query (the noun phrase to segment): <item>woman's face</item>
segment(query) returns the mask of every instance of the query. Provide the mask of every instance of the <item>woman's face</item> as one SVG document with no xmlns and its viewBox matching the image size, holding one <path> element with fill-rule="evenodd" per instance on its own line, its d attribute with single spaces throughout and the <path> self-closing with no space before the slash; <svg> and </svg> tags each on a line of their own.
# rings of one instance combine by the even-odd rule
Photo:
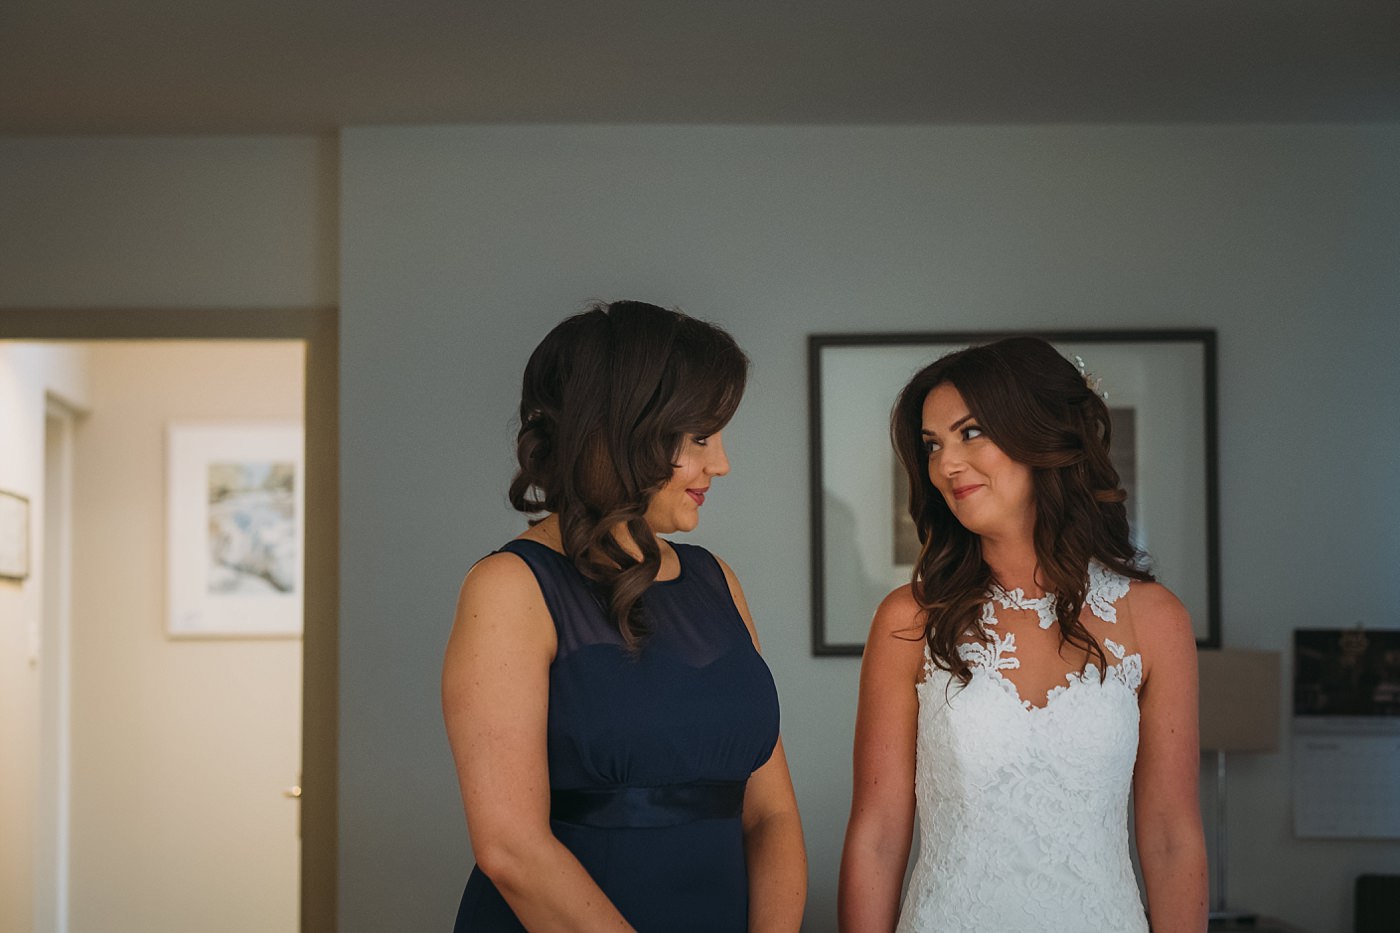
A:
<svg viewBox="0 0 1400 933">
<path fill-rule="evenodd" d="M 650 498 L 644 518 L 655 533 L 660 534 L 693 530 L 698 524 L 699 512 L 713 478 L 727 474 L 730 468 L 723 446 L 720 431 L 707 436 L 686 435 L 679 450 L 671 479 Z"/>
<path fill-rule="evenodd" d="M 960 523 L 975 534 L 996 537 L 1032 533 L 1034 526 L 1034 501 L 1031 468 L 1010 458 L 981 429 L 958 390 L 950 384 L 944 383 L 935 387 L 925 399 L 922 412 L 922 434 L 928 457 L 928 473 L 931 481 Z"/>
</svg>

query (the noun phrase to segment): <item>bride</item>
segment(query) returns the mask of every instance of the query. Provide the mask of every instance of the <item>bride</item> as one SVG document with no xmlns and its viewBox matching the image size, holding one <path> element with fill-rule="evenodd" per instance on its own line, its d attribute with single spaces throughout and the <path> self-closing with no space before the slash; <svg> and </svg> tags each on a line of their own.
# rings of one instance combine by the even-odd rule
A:
<svg viewBox="0 0 1400 933">
<path fill-rule="evenodd" d="M 842 933 L 1016 933 L 1146 933 L 1148 926 L 1129 856 L 1127 808 L 1131 789 L 1137 846 L 1154 933 L 1206 930 L 1206 862 L 1197 791 L 1199 762 L 1194 632 L 1184 607 L 1150 574 L 1129 540 L 1124 493 L 1108 455 L 1109 411 L 1082 374 L 1043 340 L 1021 336 L 948 354 L 920 371 L 903 390 L 892 413 L 892 437 L 911 484 L 911 510 L 922 544 L 912 582 L 887 596 L 875 616 L 863 656 L 854 754 L 854 790 L 841 867 L 838 914 Z M 920 829 L 918 860 L 900 905 L 916 810 Z"/>
</svg>

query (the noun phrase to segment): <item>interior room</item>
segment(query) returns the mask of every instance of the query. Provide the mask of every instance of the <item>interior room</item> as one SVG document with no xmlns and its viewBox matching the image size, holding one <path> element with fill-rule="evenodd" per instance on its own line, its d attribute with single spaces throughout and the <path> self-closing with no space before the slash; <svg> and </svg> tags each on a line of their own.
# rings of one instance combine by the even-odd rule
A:
<svg viewBox="0 0 1400 933">
<path fill-rule="evenodd" d="M 1215 348 L 1218 646 L 1277 655 L 1273 745 L 1228 744 L 1228 901 L 1309 933 L 1357 930 L 1357 877 L 1400 874 L 1394 813 L 1360 814 L 1362 829 L 1301 833 L 1293 685 L 1295 629 L 1398 629 L 1400 374 L 1393 362 L 1400 335 L 1400 12 L 1393 3 L 1175 3 L 1151 10 L 1082 2 L 754 4 L 309 4 L 195 8 L 145 1 L 122 5 L 10 4 L 0 14 L 0 488 L 28 502 L 28 572 L 0 582 L 0 746 L 33 752 L 0 756 L 0 826 L 0 930 L 52 932 L 252 929 L 231 912 L 160 910 L 84 882 L 79 850 L 59 885 L 42 721 L 45 584 L 61 570 L 45 557 L 45 413 L 57 398 L 75 411 L 77 439 L 97 427 L 115 342 L 205 335 L 232 345 L 268 337 L 272 320 L 334 320 L 328 382 L 277 379 L 278 397 L 219 417 L 299 416 L 308 393 L 333 388 L 304 410 L 334 422 L 334 445 L 306 519 L 335 530 L 326 550 L 335 592 L 307 614 L 304 710 L 284 709 L 303 730 L 303 781 L 271 779 L 269 794 L 303 811 L 295 929 L 353 932 L 448 929 L 473 859 L 440 709 L 439 673 L 459 585 L 470 566 L 525 526 L 508 504 L 521 369 L 545 331 L 594 299 L 634 298 L 681 309 L 727 328 L 753 361 L 748 391 L 724 437 L 731 461 L 691 539 L 722 555 L 742 580 L 781 699 L 782 727 L 810 857 L 805 933 L 836 933 L 837 874 L 850 797 L 859 656 L 814 653 L 809 335 L 1211 330 Z M 1202 806 L 1211 859 L 1216 859 L 1216 754 L 1202 749 Z M 137 853 L 190 842 L 141 836 L 100 856 L 141 866 Z M 104 613 L 104 598 L 72 580 L 72 623 Z M 266 365 L 226 363 L 229 377 L 267 388 Z M 166 611 L 156 597 L 136 626 L 161 640 Z"/>
</svg>

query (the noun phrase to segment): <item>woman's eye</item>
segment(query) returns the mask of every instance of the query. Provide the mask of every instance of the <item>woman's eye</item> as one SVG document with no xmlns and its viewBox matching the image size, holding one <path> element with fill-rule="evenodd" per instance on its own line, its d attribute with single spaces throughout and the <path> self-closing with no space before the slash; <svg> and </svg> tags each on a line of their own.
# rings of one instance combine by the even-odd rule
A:
<svg viewBox="0 0 1400 933">
<path fill-rule="evenodd" d="M 709 438 L 709 435 L 697 435 L 692 437 L 692 441 L 698 446 L 705 446 Z"/>
<path fill-rule="evenodd" d="M 923 449 L 926 455 L 931 455 L 940 449 L 938 442 L 932 439 L 925 439 L 922 444 Z"/>
<path fill-rule="evenodd" d="M 971 439 L 984 436 L 981 428 L 976 426 L 966 426 L 963 430 L 963 436 L 965 440 L 971 440 Z"/>
</svg>

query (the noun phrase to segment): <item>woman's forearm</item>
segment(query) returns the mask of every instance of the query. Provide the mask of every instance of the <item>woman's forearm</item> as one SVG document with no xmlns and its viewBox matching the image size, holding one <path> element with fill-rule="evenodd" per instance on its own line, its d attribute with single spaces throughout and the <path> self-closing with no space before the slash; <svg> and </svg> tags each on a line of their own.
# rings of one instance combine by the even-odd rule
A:
<svg viewBox="0 0 1400 933">
<path fill-rule="evenodd" d="M 1139 858 L 1147 891 L 1148 909 L 1153 933 L 1201 933 L 1207 929 L 1209 887 L 1207 862 L 1203 838 L 1198 835 L 1193 839 L 1187 837 L 1161 849 L 1139 848 Z"/>
<path fill-rule="evenodd" d="M 883 845 L 862 845 L 854 830 L 848 830 L 840 871 L 838 894 L 838 928 L 844 933 L 886 933 L 895 929 L 898 920 L 900 897 L 908 850 L 907 840 L 902 854 L 897 846 Z"/>
<path fill-rule="evenodd" d="M 477 853 L 478 866 L 491 880 L 526 929 L 543 933 L 634 933 L 633 929 L 571 852 L 551 834 L 548 839 L 531 841 L 517 840 Z"/>
<path fill-rule="evenodd" d="M 766 816 L 744 832 L 745 852 L 749 882 L 749 930 L 753 933 L 798 933 L 806 905 L 807 867 L 804 842 L 798 814 L 795 810 Z"/>
</svg>

